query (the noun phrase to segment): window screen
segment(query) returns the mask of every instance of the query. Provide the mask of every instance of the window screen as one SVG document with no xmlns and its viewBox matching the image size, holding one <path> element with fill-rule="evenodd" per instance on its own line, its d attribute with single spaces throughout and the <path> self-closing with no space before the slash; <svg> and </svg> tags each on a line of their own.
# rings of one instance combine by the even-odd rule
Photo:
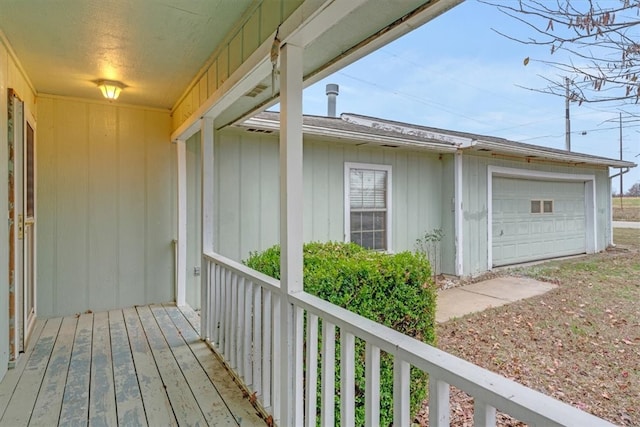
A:
<svg viewBox="0 0 640 427">
<path fill-rule="evenodd" d="M 350 241 L 369 249 L 382 250 L 387 250 L 387 196 L 388 174 L 386 170 L 363 169 L 349 169 L 349 195 Z"/>
</svg>

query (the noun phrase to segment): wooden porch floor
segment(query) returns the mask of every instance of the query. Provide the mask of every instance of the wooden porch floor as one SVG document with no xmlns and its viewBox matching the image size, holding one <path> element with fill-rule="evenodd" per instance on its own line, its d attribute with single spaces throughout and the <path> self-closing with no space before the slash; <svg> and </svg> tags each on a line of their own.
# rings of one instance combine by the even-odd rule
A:
<svg viewBox="0 0 640 427">
<path fill-rule="evenodd" d="M 218 359 L 198 336 L 199 316 L 190 309 L 179 309 L 174 305 L 153 305 L 37 321 L 27 350 L 14 369 L 10 370 L 0 385 L 0 426 L 163 426 L 167 425 L 204 426 L 265 425 Z"/>
</svg>

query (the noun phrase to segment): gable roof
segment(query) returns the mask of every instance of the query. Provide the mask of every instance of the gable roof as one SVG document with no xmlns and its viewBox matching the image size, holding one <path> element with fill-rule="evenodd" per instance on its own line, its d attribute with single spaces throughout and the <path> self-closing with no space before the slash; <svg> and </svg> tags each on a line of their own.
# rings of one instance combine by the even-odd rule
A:
<svg viewBox="0 0 640 427">
<path fill-rule="evenodd" d="M 586 154 L 522 143 L 497 137 L 442 129 L 394 121 L 350 113 L 343 113 L 338 117 L 303 115 L 303 134 L 344 141 L 396 148 L 418 149 L 443 153 L 461 150 L 520 157 L 530 159 L 553 161 L 565 163 L 630 168 L 635 167 L 636 163 Z M 265 132 L 279 132 L 279 112 L 265 111 L 234 125 L 250 131 Z"/>
</svg>

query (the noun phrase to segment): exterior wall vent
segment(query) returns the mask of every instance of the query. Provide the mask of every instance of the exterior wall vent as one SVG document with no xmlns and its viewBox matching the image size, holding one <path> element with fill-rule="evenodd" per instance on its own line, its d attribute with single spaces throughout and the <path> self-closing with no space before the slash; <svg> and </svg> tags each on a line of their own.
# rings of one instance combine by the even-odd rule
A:
<svg viewBox="0 0 640 427">
<path fill-rule="evenodd" d="M 274 132 L 271 130 L 262 129 L 252 128 L 247 128 L 246 131 L 248 132 L 259 133 L 270 134 Z"/>
<path fill-rule="evenodd" d="M 244 95 L 250 97 L 254 98 L 265 90 L 269 86 L 267 86 L 263 84 L 259 84 L 256 86 L 251 90 Z"/>
</svg>

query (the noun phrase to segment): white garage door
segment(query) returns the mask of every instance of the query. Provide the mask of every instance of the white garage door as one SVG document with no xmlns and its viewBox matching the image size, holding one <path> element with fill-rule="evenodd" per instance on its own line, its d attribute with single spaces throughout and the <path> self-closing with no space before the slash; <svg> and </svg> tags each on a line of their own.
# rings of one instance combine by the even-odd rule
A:
<svg viewBox="0 0 640 427">
<path fill-rule="evenodd" d="M 498 177 L 494 177 L 492 185 L 492 265 L 498 266 L 583 253 L 586 251 L 585 183 L 581 182 L 565 182 L 543 181 Z"/>
</svg>

